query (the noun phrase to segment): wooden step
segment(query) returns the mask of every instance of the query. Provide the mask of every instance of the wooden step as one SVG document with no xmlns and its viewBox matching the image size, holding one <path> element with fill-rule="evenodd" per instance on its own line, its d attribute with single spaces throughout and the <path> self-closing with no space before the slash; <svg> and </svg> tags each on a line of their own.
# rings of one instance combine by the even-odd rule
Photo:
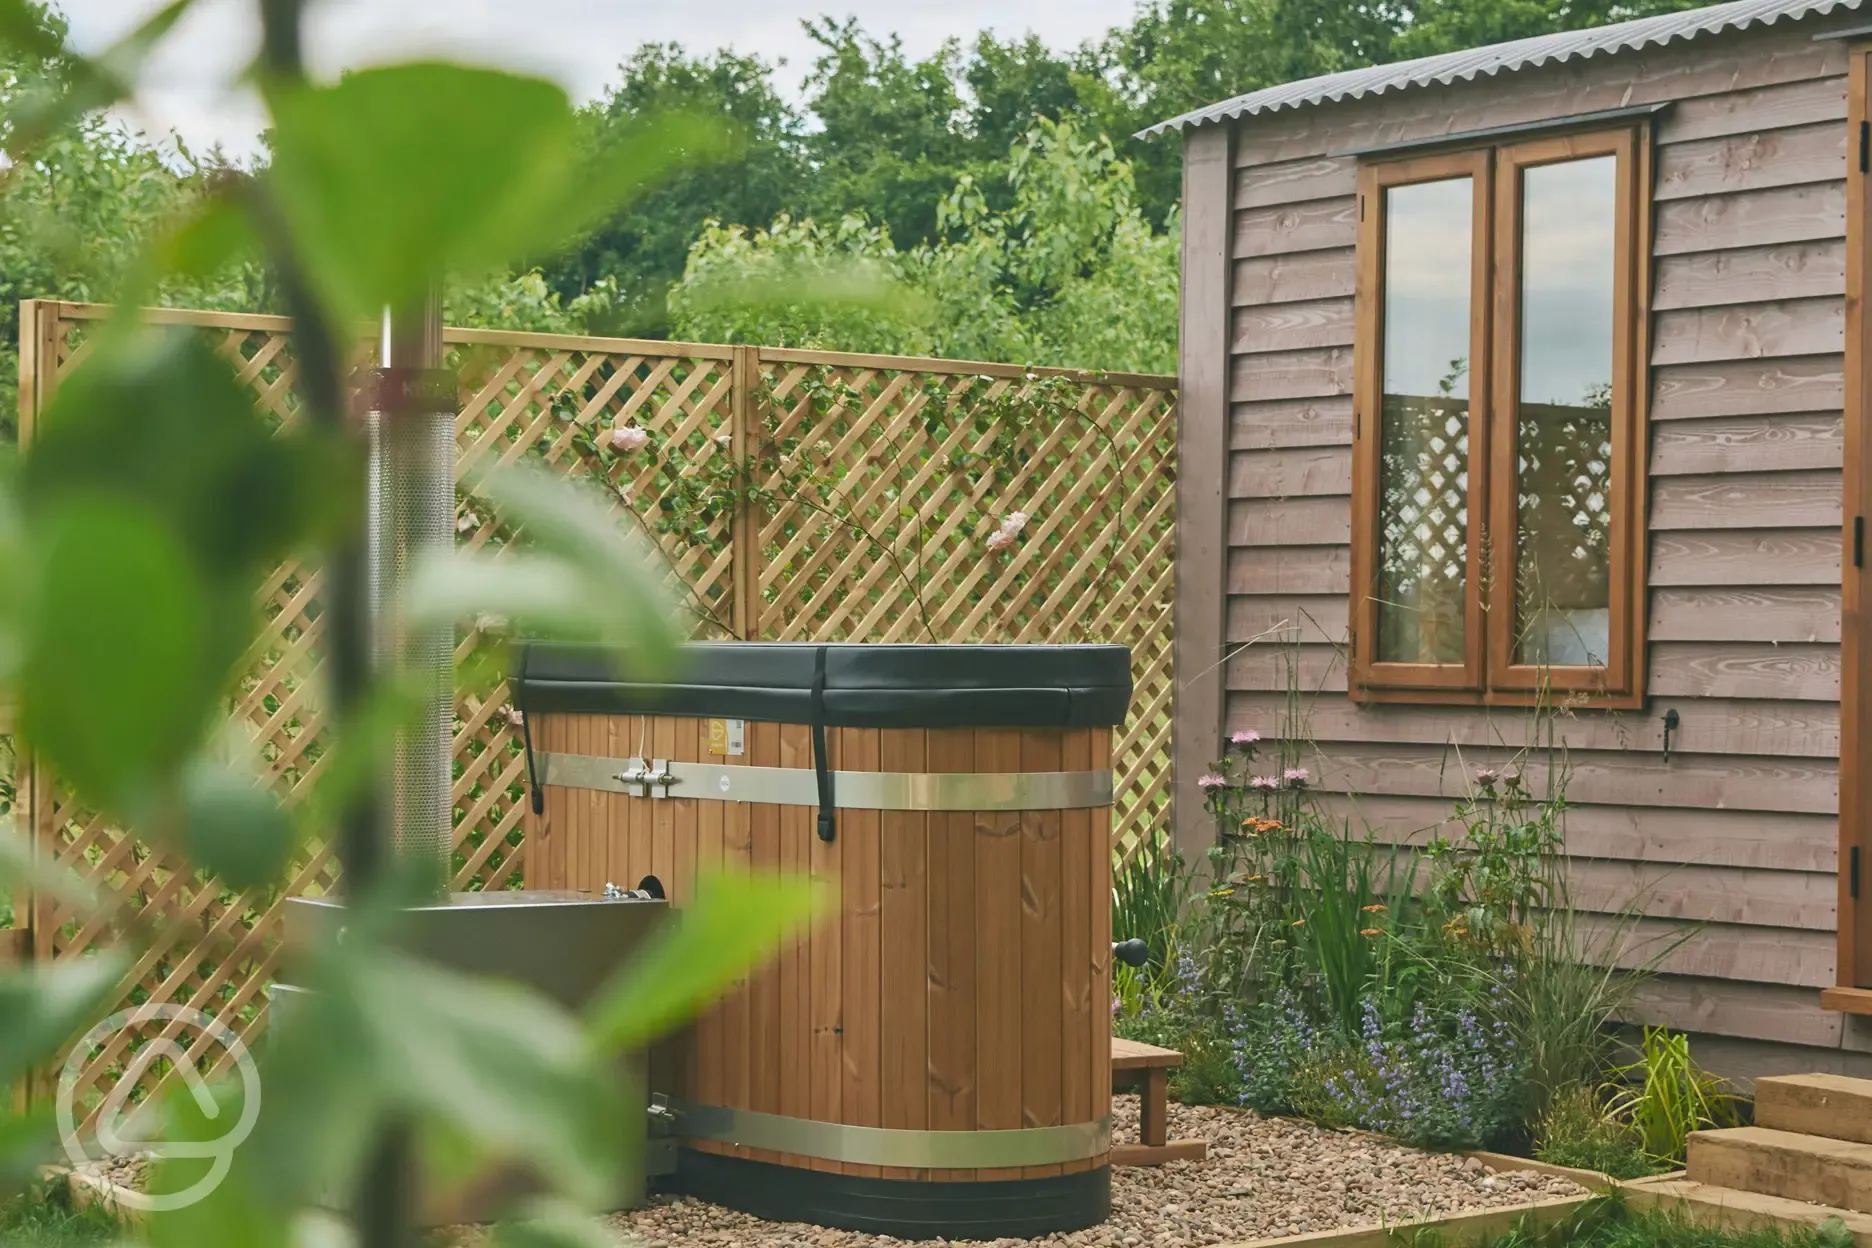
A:
<svg viewBox="0 0 1872 1248">
<path fill-rule="evenodd" d="M 1786 1198 L 1716 1186 L 1683 1179 L 1645 1180 L 1623 1186 L 1624 1200 L 1633 1209 L 1654 1208 L 1677 1214 L 1700 1226 L 1737 1230 L 1774 1228 L 1785 1231 L 1817 1226 L 1830 1217 L 1839 1217 L 1852 1234 L 1856 1248 L 1872 1248 L 1872 1215 L 1820 1206 Z"/>
<path fill-rule="evenodd" d="M 1691 1133 L 1685 1175 L 1694 1182 L 1862 1212 L 1872 1212 L 1872 1145 L 1757 1127 L 1743 1127 Z"/>
<path fill-rule="evenodd" d="M 1860 1143 L 1872 1143 L 1872 1080 L 1825 1074 L 1762 1077 L 1755 1081 L 1755 1126 Z"/>
</svg>

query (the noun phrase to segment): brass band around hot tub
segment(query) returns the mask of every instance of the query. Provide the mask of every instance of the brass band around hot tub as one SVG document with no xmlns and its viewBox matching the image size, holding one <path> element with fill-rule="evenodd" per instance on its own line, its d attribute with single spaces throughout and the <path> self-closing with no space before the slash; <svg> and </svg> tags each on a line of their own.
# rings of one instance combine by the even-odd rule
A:
<svg viewBox="0 0 1872 1248">
<path fill-rule="evenodd" d="M 684 1145 L 675 1182 L 683 1191 L 764 1216 L 915 1237 L 1000 1238 L 1087 1227 L 1109 1214 L 1110 736 L 1130 702 L 1129 653 L 1122 647 L 868 646 L 723 643 L 691 646 L 664 679 L 624 678 L 602 654 L 558 646 L 529 647 L 517 682 L 537 809 L 527 843 L 528 886 L 594 889 L 656 876 L 679 912 L 699 867 L 788 870 L 841 881 L 841 912 L 781 951 L 776 961 L 698 1022 L 681 1044 L 680 1068 L 666 1078 Z"/>
</svg>

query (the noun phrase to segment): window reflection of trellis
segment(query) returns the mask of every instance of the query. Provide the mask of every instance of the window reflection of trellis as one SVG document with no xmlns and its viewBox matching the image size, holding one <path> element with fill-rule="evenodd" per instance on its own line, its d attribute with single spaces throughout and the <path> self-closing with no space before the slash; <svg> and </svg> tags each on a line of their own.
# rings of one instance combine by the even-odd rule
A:
<svg viewBox="0 0 1872 1248">
<path fill-rule="evenodd" d="M 1464 612 L 1468 559 L 1469 401 L 1454 394 L 1466 370 L 1465 361 L 1456 361 L 1434 396 L 1385 394 L 1381 421 L 1379 524 L 1380 535 L 1378 659 L 1385 662 L 1462 663 L 1465 649 Z"/>
<path fill-rule="evenodd" d="M 1611 410 L 1606 387 L 1586 394 L 1579 405 L 1521 403 L 1517 421 L 1517 661 L 1524 663 L 1604 663 L 1607 657 L 1610 598 L 1611 509 L 1610 504 Z"/>
</svg>

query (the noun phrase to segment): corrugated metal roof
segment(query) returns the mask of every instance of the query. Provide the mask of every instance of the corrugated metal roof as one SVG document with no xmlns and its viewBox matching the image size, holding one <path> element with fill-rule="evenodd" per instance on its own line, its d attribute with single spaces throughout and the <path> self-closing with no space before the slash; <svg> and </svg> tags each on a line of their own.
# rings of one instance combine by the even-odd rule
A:
<svg viewBox="0 0 1872 1248">
<path fill-rule="evenodd" d="M 1629 21 L 1588 30 L 1551 34 L 1418 59 L 1324 75 L 1259 90 L 1164 121 L 1138 133 L 1144 137 L 1252 115 L 1494 75 L 1540 65 L 1644 48 L 1726 31 L 1860 8 L 1867 0 L 1735 0 L 1731 3 Z"/>
</svg>

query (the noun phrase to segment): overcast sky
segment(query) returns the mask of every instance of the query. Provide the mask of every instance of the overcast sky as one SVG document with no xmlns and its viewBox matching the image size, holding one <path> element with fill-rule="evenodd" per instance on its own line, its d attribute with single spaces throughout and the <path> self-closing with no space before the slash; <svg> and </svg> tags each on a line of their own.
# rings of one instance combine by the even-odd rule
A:
<svg viewBox="0 0 1872 1248">
<path fill-rule="evenodd" d="M 645 41 L 675 41 L 697 50 L 726 46 L 789 63 L 780 80 L 791 91 L 810 62 L 813 47 L 800 31 L 800 19 L 827 13 L 858 17 L 869 31 L 900 33 L 911 55 L 927 54 L 948 37 L 966 38 L 986 27 L 1008 36 L 1037 31 L 1054 47 L 1069 48 L 1129 19 L 1134 0 L 676 0 L 313 0 L 311 56 L 320 71 L 438 52 L 546 75 L 563 83 L 580 101 L 601 92 L 632 48 Z M 172 128 L 201 148 L 218 141 L 236 153 L 253 150 L 259 122 L 252 101 L 229 93 L 228 83 L 253 54 L 257 38 L 253 0 L 197 0 L 195 9 L 164 46 L 132 121 L 159 134 Z M 161 0 L 60 0 L 80 49 L 98 50 L 160 5 Z"/>
</svg>

